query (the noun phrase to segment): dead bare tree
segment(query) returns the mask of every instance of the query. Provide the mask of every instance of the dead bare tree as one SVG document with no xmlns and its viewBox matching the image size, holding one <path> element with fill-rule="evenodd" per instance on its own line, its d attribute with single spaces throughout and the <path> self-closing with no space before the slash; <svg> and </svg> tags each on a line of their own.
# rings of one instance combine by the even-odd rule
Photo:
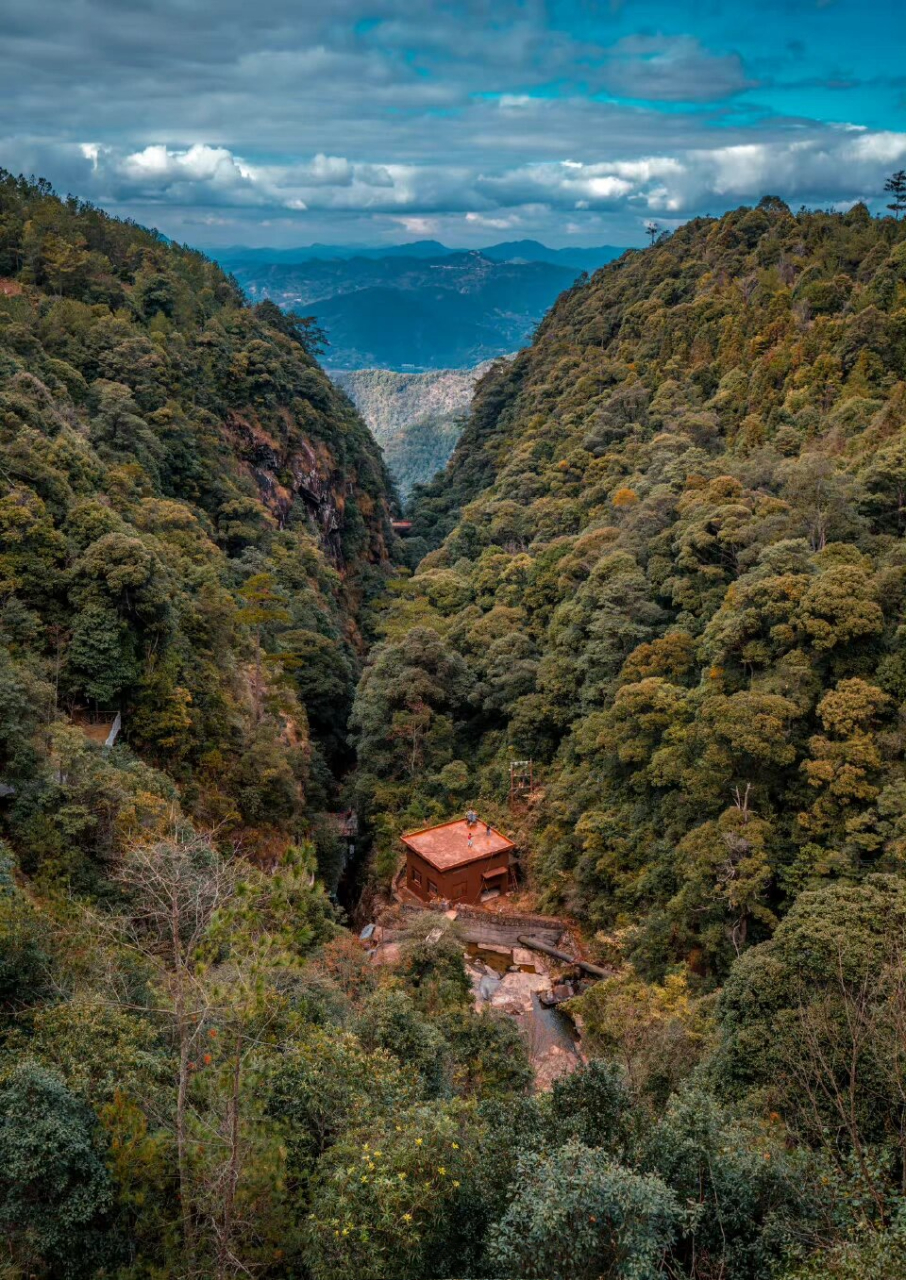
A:
<svg viewBox="0 0 906 1280">
<path fill-rule="evenodd" d="M 826 1148 L 843 1176 L 849 1176 L 848 1155 L 852 1156 L 863 1186 L 875 1204 L 879 1221 L 886 1221 L 888 1204 L 883 1177 L 871 1150 L 882 1130 L 885 1141 L 893 1141 L 898 1149 L 900 1189 L 906 1187 L 906 955 L 906 948 L 900 943 L 879 969 L 854 980 L 846 975 L 842 946 L 838 945 L 835 970 L 826 990 L 816 997 L 813 992 L 801 998 L 795 1011 L 797 1036 L 787 1043 L 784 1065 L 796 1097 L 795 1125 L 807 1141 Z M 826 1142 L 829 1130 L 835 1140 Z"/>
<path fill-rule="evenodd" d="M 175 1123 L 177 1166 L 184 1247 L 190 1271 L 195 1250 L 195 1222 L 189 1158 L 188 1111 L 190 1078 L 196 1062 L 198 1042 L 210 1017 L 211 993 L 203 977 L 205 959 L 204 945 L 216 915 L 235 893 L 236 867 L 217 852 L 208 836 L 199 835 L 174 822 L 170 834 L 152 842 L 133 846 L 126 855 L 117 876 L 129 903 L 123 927 L 129 942 L 155 967 L 164 998 L 161 1011 L 170 1018 L 178 1057 Z"/>
</svg>

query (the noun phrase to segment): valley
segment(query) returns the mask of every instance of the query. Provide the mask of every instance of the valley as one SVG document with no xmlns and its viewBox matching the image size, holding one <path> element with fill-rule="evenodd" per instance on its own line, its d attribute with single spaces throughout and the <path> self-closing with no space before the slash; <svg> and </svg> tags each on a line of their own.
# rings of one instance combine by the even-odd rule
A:
<svg viewBox="0 0 906 1280">
<path fill-rule="evenodd" d="M 562 265 L 449 253 L 315 261 L 234 263 L 235 280 L 205 256 L 26 178 L 0 172 L 0 1215 L 9 1279 L 123 1280 L 258 1275 L 276 1280 L 431 1280 L 439 1276 L 537 1280 L 859 1280 L 906 1275 L 903 1032 L 906 818 L 903 497 L 906 468 L 906 223 L 855 204 L 844 212 L 795 212 L 776 197 L 686 224 L 582 277 Z M 454 864 L 471 864 L 475 826 L 517 861 L 449 884 L 476 902 L 444 900 L 431 882 L 402 886 L 414 839 L 470 812 Z M 390 465 L 407 500 L 408 537 L 401 537 Z M 297 304 L 332 329 L 327 356 Z M 506 311 L 495 290 L 526 286 L 521 307 Z M 383 324 L 389 369 L 354 367 L 375 357 Z"/>
<path fill-rule="evenodd" d="M 509 353 L 529 341 L 534 327 L 554 300 L 592 262 L 598 266 L 623 252 L 617 249 L 576 250 L 574 264 L 566 250 L 553 251 L 532 241 L 471 251 L 452 251 L 431 243 L 350 255 L 319 246 L 324 256 L 294 258 L 309 251 L 243 255 L 241 248 L 218 254 L 219 258 L 253 302 L 270 298 L 285 310 L 314 311 L 329 340 L 328 362 L 332 370 L 355 370 L 376 366 L 403 372 L 459 369 Z"/>
</svg>

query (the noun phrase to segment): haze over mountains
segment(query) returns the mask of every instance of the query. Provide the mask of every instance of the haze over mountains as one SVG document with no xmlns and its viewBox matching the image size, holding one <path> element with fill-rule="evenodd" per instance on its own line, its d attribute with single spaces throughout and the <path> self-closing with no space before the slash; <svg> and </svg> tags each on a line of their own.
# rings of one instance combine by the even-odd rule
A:
<svg viewBox="0 0 906 1280">
<path fill-rule="evenodd" d="M 232 273 L 252 302 L 270 299 L 285 310 L 314 312 L 330 340 L 324 363 L 353 400 L 381 446 L 402 498 L 444 466 L 457 440 L 474 384 L 488 361 L 521 349 L 557 296 L 584 271 L 592 272 L 625 251 L 616 247 L 552 249 L 535 240 L 508 241 L 477 250 L 451 249 L 435 239 L 388 246 L 314 244 L 296 249 L 234 247 L 215 253 L 221 265 Z"/>
<path fill-rule="evenodd" d="M 233 248 L 216 254 L 221 265 L 232 273 L 252 301 L 269 298 L 285 309 L 314 310 L 331 343 L 325 362 L 330 368 L 347 370 L 373 366 L 411 372 L 469 366 L 523 347 L 555 298 L 583 271 L 596 269 L 623 251 L 610 245 L 594 249 L 550 249 L 535 241 L 508 242 L 478 250 L 455 250 L 431 240 L 411 244 L 381 247 L 315 245 L 299 250 Z"/>
<path fill-rule="evenodd" d="M 294 263 L 314 259 L 339 259 L 396 257 L 413 258 L 433 258 L 475 252 L 494 261 L 514 261 L 518 260 L 564 264 L 591 272 L 625 252 L 623 247 L 605 245 L 592 247 L 572 246 L 565 248 L 552 248 L 534 239 L 502 242 L 477 249 L 451 248 L 433 238 L 383 246 L 359 244 L 332 245 L 319 243 L 293 248 L 233 246 L 209 251 L 226 270 L 234 264 L 253 261 L 271 263 Z"/>
</svg>

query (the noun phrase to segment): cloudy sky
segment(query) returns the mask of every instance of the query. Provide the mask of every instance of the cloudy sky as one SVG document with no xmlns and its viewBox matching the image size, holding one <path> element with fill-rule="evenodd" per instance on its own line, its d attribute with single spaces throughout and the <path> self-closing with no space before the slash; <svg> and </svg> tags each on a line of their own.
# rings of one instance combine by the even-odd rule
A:
<svg viewBox="0 0 906 1280">
<path fill-rule="evenodd" d="M 895 0 L 454 0 L 4 0 L 0 6 L 0 167 L 47 176 L 54 185 L 196 245 L 296 245 L 319 241 L 377 244 L 432 236 L 460 246 L 533 236 L 552 244 L 639 244 L 649 219 L 669 228 L 698 213 L 717 213 L 771 192 L 798 204 L 845 206 L 862 197 L 879 210 L 884 177 L 906 163 L 906 3 Z"/>
</svg>

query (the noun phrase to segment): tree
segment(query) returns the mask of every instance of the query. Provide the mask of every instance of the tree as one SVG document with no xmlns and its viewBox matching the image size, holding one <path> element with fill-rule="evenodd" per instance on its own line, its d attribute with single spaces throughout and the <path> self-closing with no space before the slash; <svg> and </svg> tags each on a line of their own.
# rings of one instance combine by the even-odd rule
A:
<svg viewBox="0 0 906 1280">
<path fill-rule="evenodd" d="M 492 1275 L 519 1275 L 529 1280 L 616 1280 L 628 1276 L 636 1280 L 654 1280 L 662 1271 L 662 1261 L 680 1218 L 679 1205 L 659 1177 L 636 1174 L 614 1162 L 607 1153 L 572 1140 L 548 1156 L 526 1155 L 519 1163 L 507 1210 L 491 1230 L 489 1254 Z"/>
<path fill-rule="evenodd" d="M 899 876 L 871 875 L 859 885 L 840 883 L 802 893 L 769 942 L 749 950 L 738 960 L 718 1001 L 719 1043 L 711 1069 L 722 1096 L 735 1100 L 756 1096 L 779 1113 L 795 1136 L 822 1149 L 848 1191 L 841 1204 L 853 1193 L 863 1198 L 870 1219 L 887 1220 L 889 1197 L 906 1176 L 906 993 L 903 964 L 906 933 L 906 890 Z"/>
<path fill-rule="evenodd" d="M 684 1218 L 674 1244 L 667 1274 L 754 1280 L 776 1274 L 775 1267 L 800 1234 L 814 1211 L 814 1189 L 809 1185 L 807 1157 L 786 1150 L 782 1124 L 743 1124 L 701 1087 L 688 1086 L 672 1097 L 657 1123 L 646 1136 L 644 1167 L 661 1178 L 676 1198 L 691 1210 Z"/>
<path fill-rule="evenodd" d="M 357 734 L 358 750 L 370 768 L 385 778 L 415 778 L 441 767 L 452 758 L 450 709 L 461 709 L 467 702 L 473 680 L 465 661 L 432 628 L 416 627 L 399 643 L 378 646 L 359 685 L 351 723 Z"/>
<path fill-rule="evenodd" d="M 9 1261 L 24 1274 L 71 1278 L 97 1276 L 99 1266 L 109 1259 L 115 1242 L 110 1216 L 113 1200 L 111 1184 L 97 1139 L 97 1123 L 86 1106 L 74 1097 L 54 1074 L 27 1060 L 16 1067 L 0 1088 L 0 1227 Z"/>
<path fill-rule="evenodd" d="M 876 724 L 890 700 L 882 690 L 862 679 L 842 680 L 824 696 L 816 709 L 825 733 L 814 735 L 809 742 L 811 758 L 803 762 L 802 769 L 817 797 L 810 808 L 799 814 L 799 822 L 805 832 L 828 850 L 819 857 L 818 867 L 825 871 L 857 866 L 862 857 L 878 848 L 882 839 L 873 805 L 879 794 L 884 759 L 878 746 Z"/>
<path fill-rule="evenodd" d="M 637 1095 L 646 1095 L 662 1104 L 699 1062 L 703 1052 L 706 1022 L 698 1003 L 691 995 L 687 979 L 681 974 L 669 974 L 663 985 L 645 983 L 628 970 L 595 984 L 569 1007 L 582 1017 L 584 1040 L 589 1049 L 611 1063 L 619 1063 L 627 1083 L 617 1095 L 627 1106 L 626 1091 L 627 1084 Z M 566 1078 L 579 1083 L 586 1076 L 593 1080 L 597 1071 L 603 1071 L 604 1064 L 593 1060 L 586 1071 Z M 600 1141 L 591 1142 L 582 1132 L 576 1134 L 590 1145 L 601 1145 Z"/>
<path fill-rule="evenodd" d="M 293 311 L 283 311 L 267 298 L 256 305 L 256 313 L 266 323 L 294 341 L 313 359 L 321 355 L 329 344 L 327 334 L 314 315 L 303 316 Z"/>
<path fill-rule="evenodd" d="M 192 1075 L 204 1051 L 204 1040 L 212 1028 L 210 1018 L 211 995 L 205 980 L 205 945 L 210 943 L 215 916 L 226 906 L 235 888 L 236 868 L 221 858 L 207 838 L 197 836 L 174 823 L 172 833 L 162 840 L 132 848 L 125 857 L 118 877 L 129 898 L 129 913 L 123 923 L 127 939 L 158 971 L 165 1003 L 162 1009 L 171 1026 L 177 1050 L 176 1092 L 174 1122 L 184 1250 L 190 1264 L 195 1251 L 196 1215 L 190 1141 L 189 1093 Z"/>
<path fill-rule="evenodd" d="M 126 622 L 106 600 L 89 601 L 75 616 L 66 662 L 68 684 L 72 693 L 86 697 L 105 707 L 115 706 L 126 689 L 139 679 L 139 668 L 134 639 Z"/>
<path fill-rule="evenodd" d="M 893 211 L 897 220 L 902 212 L 906 209 L 906 171 L 900 170 L 891 175 L 886 181 L 884 187 L 885 193 L 892 196 L 892 200 L 886 207 Z"/>
<path fill-rule="evenodd" d="M 291 1174 L 298 1179 L 309 1175 L 322 1155 L 342 1136 L 353 1118 L 358 1125 L 369 1124 L 374 1117 L 391 1113 L 415 1102 L 415 1092 L 404 1068 L 385 1048 L 366 1049 L 356 1035 L 338 1028 L 311 1027 L 281 1056 L 271 1075 L 267 1103 L 269 1112 L 282 1123 L 289 1148 Z"/>
<path fill-rule="evenodd" d="M 264 628 L 287 623 L 291 616 L 285 607 L 283 595 L 276 588 L 276 581 L 272 573 L 263 572 L 251 575 L 238 592 L 244 603 L 237 613 L 238 620 L 253 629 L 255 640 L 255 679 L 254 700 L 256 721 L 261 719 L 263 693 L 262 670 L 262 633 Z"/>
<path fill-rule="evenodd" d="M 462 1262 L 474 1253 L 475 1242 L 471 1226 L 472 1205 L 480 1195 L 474 1173 L 477 1160 L 478 1132 L 460 1103 L 435 1104 L 394 1111 L 374 1123 L 348 1134 L 323 1156 L 310 1190 L 311 1211 L 306 1226 L 306 1258 L 313 1280 L 346 1280 L 354 1275 L 376 1280 L 413 1280 L 446 1274 L 480 1274 L 475 1270 L 462 1269 Z"/>
</svg>

